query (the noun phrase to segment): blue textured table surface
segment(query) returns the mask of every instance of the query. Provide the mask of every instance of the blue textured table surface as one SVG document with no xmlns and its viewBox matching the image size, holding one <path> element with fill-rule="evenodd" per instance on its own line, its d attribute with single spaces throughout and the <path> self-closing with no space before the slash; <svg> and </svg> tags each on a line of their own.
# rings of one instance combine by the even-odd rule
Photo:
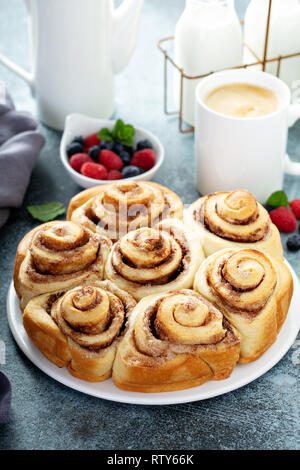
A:
<svg viewBox="0 0 300 470">
<path fill-rule="evenodd" d="M 15 344 L 8 327 L 5 302 L 12 271 L 17 243 L 35 224 L 27 212 L 26 206 L 56 200 L 66 203 L 80 189 L 67 178 L 59 159 L 60 134 L 42 126 L 42 131 L 47 140 L 33 173 L 23 206 L 12 213 L 5 227 L 1 230 L 0 257 L 0 339 L 6 350 L 5 363 L 0 366 L 10 379 L 14 388 L 10 423 L 0 426 L 0 449 L 216 449 L 299 449 L 299 340 L 276 366 L 262 377 L 250 384 L 229 394 L 205 401 L 174 406 L 152 407 L 119 404 L 86 396 L 57 383 L 31 364 Z M 116 80 L 117 100 L 115 116 L 147 128 L 160 137 L 166 149 L 166 161 L 155 179 L 177 192 L 186 204 L 199 197 L 194 182 L 193 136 L 179 134 L 177 119 L 164 116 L 162 108 L 163 86 L 162 72 L 163 62 L 156 46 L 158 39 L 171 34 L 184 6 L 184 0 L 145 0 L 142 15 L 138 46 L 130 65 Z M 27 18 L 22 0 L 0 0 L 0 50 L 25 67 L 28 66 Z M 34 111 L 34 102 L 25 83 L 0 65 L 0 80 L 4 80 L 18 108 Z M 300 121 L 289 132 L 288 150 L 294 159 L 300 160 Z M 284 187 L 289 198 L 300 197 L 300 178 L 285 177 Z M 300 276 L 300 255 L 286 252 L 286 257 Z M 249 1 L 236 1 L 240 15 Z"/>
</svg>

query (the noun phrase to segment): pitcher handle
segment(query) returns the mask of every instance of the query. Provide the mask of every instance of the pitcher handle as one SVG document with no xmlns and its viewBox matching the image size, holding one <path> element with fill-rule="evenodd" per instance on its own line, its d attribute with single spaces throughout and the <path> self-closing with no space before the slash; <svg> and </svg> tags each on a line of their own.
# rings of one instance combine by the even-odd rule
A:
<svg viewBox="0 0 300 470">
<path fill-rule="evenodd" d="M 292 175 L 299 176 L 300 174 L 300 162 L 293 162 L 290 158 L 288 154 L 287 153 L 285 154 L 284 171 L 287 173 Z M 294 125 L 296 121 L 300 118 L 300 104 L 298 103 L 290 105 L 288 116 L 288 127 L 290 127 Z"/>
<path fill-rule="evenodd" d="M 1 63 L 10 70 L 23 79 L 28 83 L 30 87 L 32 92 L 34 91 L 34 78 L 33 73 L 27 71 L 7 57 L 4 54 L 0 53 L 0 63 Z M 25 0 L 25 2 L 26 8 L 28 13 L 30 13 L 30 4 L 29 0 Z"/>
</svg>

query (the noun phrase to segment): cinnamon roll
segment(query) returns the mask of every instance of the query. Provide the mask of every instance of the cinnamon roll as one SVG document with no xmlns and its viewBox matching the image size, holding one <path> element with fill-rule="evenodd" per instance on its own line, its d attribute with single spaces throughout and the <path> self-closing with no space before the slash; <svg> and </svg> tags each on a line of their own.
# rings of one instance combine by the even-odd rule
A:
<svg viewBox="0 0 300 470">
<path fill-rule="evenodd" d="M 187 230 L 180 220 L 168 219 L 159 224 L 156 229 L 145 227 L 130 232 L 114 244 L 105 268 L 106 277 L 123 289 L 127 291 L 138 300 L 151 294 L 165 292 L 172 289 L 189 288 L 193 285 L 194 275 L 204 258 L 203 252 L 200 244 L 192 230 Z"/>
<path fill-rule="evenodd" d="M 119 387 L 126 390 L 141 392 L 161 392 L 179 390 L 200 385 L 209 380 L 218 380 L 227 378 L 231 373 L 239 357 L 240 347 L 239 335 L 215 306 L 200 295 L 190 289 L 174 291 L 160 295 L 152 295 L 140 301 L 133 311 L 129 328 L 119 346 L 113 368 L 113 381 Z"/>
<path fill-rule="evenodd" d="M 110 240 L 104 236 L 92 232 L 86 228 L 72 222 L 60 221 L 54 221 L 42 225 L 34 229 L 25 236 L 18 246 L 14 269 L 14 282 L 16 291 L 21 301 L 22 310 L 31 298 L 40 294 L 61 290 L 63 291 L 91 279 L 99 280 L 103 279 L 104 267 L 112 244 Z"/>
<path fill-rule="evenodd" d="M 71 201 L 68 210 L 67 218 L 84 226 L 95 232 L 108 236 L 111 240 L 116 241 L 130 231 L 142 227 L 152 227 L 157 223 L 162 220 L 169 217 L 173 218 L 182 218 L 183 208 L 183 204 L 177 195 L 170 190 L 156 183 L 150 182 L 142 182 L 124 181 L 88 189 L 75 196 Z"/>
<path fill-rule="evenodd" d="M 241 336 L 241 351 L 239 362 L 248 363 L 257 359 L 273 344 L 282 325 L 285 320 L 289 307 L 293 291 L 293 282 L 291 274 L 287 266 L 280 258 L 252 249 L 224 249 L 208 257 L 201 265 L 195 277 L 194 289 L 218 307 L 227 319 L 239 332 Z"/>
<path fill-rule="evenodd" d="M 60 292 L 40 295 L 30 300 L 24 311 L 23 320 L 25 330 L 34 343 L 49 360 L 60 367 L 67 367 L 70 373 L 75 377 L 92 382 L 102 381 L 110 377 L 117 347 L 122 336 L 126 332 L 128 319 L 136 303 L 131 296 L 108 281 L 92 281 L 64 293 Z"/>
<path fill-rule="evenodd" d="M 208 256 L 219 250 L 226 248 L 252 248 L 265 251 L 270 254 L 283 258 L 283 251 L 279 232 L 276 226 L 272 223 L 268 213 L 261 204 L 257 202 L 254 196 L 245 190 L 238 190 L 230 192 L 219 192 L 201 198 L 193 203 L 189 208 L 187 212 L 187 220 L 198 232 L 202 241 L 205 255 Z"/>
</svg>

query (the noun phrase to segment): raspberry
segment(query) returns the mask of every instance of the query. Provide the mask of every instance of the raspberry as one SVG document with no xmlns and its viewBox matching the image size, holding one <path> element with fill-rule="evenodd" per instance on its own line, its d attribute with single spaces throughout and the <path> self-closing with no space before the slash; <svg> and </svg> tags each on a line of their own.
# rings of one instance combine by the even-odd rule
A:
<svg viewBox="0 0 300 470">
<path fill-rule="evenodd" d="M 118 170 L 110 170 L 108 173 L 107 179 L 110 180 L 117 180 L 122 178 L 122 173 Z"/>
<path fill-rule="evenodd" d="M 92 162 L 88 162 L 83 165 L 81 169 L 81 173 L 85 176 L 95 179 L 103 180 L 107 179 L 108 174 L 107 170 L 103 165 Z"/>
<path fill-rule="evenodd" d="M 92 147 L 96 145 L 99 145 L 101 141 L 100 140 L 98 137 L 98 133 L 95 133 L 88 136 L 84 139 L 84 149 L 87 151 Z"/>
<path fill-rule="evenodd" d="M 142 168 L 147 171 L 148 170 L 152 168 L 155 164 L 155 155 L 153 150 L 148 148 L 147 149 L 143 149 L 136 152 L 134 154 L 131 160 L 130 164 L 137 167 Z"/>
<path fill-rule="evenodd" d="M 290 202 L 290 206 L 295 217 L 299 219 L 300 217 L 300 199 L 294 199 L 294 200 Z"/>
<path fill-rule="evenodd" d="M 273 210 L 269 213 L 270 216 L 272 221 L 280 231 L 288 233 L 292 232 L 296 229 L 297 225 L 297 223 L 295 215 L 286 207 L 282 206 L 278 208 Z"/>
<path fill-rule="evenodd" d="M 69 161 L 70 165 L 75 171 L 80 172 L 81 169 L 84 163 L 93 161 L 91 157 L 88 155 L 84 153 L 79 153 L 72 155 Z"/>
<path fill-rule="evenodd" d="M 115 153 L 109 150 L 101 150 L 99 158 L 99 162 L 105 166 L 108 170 L 119 170 L 123 167 L 123 163 L 120 157 Z"/>
</svg>

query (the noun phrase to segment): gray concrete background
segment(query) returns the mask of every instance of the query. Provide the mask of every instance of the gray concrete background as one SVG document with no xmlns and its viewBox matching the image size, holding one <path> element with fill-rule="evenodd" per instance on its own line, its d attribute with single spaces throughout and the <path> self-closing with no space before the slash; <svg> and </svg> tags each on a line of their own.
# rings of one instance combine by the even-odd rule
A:
<svg viewBox="0 0 300 470">
<path fill-rule="evenodd" d="M 51 379 L 30 363 L 16 345 L 8 328 L 5 305 L 8 286 L 10 282 L 17 243 L 35 224 L 27 212 L 26 206 L 56 200 L 66 203 L 80 189 L 68 179 L 59 159 L 60 134 L 42 126 L 42 131 L 47 140 L 33 173 L 23 206 L 13 212 L 0 234 L 0 338 L 6 344 L 6 364 L 1 366 L 13 384 L 13 397 L 10 423 L 0 426 L 0 449 L 294 449 L 299 448 L 299 367 L 298 360 L 300 343 L 295 344 L 289 352 L 271 371 L 252 383 L 227 395 L 196 403 L 161 407 L 125 405 L 93 398 L 67 388 Z M 194 182 L 193 136 L 178 134 L 177 119 L 164 116 L 162 108 L 162 74 L 163 60 L 156 46 L 158 39 L 171 34 L 184 6 L 184 0 L 145 0 L 142 15 L 138 47 L 130 64 L 116 80 L 117 100 L 115 116 L 147 128 L 159 136 L 166 148 L 166 160 L 156 179 L 178 193 L 186 204 L 198 197 Z M 28 67 L 28 49 L 26 13 L 22 0 L 0 0 L 0 50 L 25 67 Z M 4 80 L 18 108 L 34 111 L 34 102 L 25 83 L 0 65 L 0 80 Z M 300 121 L 289 132 L 288 150 L 294 159 L 300 161 Z M 290 199 L 300 196 L 300 178 L 286 177 L 284 187 Z M 299 276 L 300 272 L 300 254 L 285 253 Z M 249 0 L 237 1 L 238 10 L 241 15 Z"/>
</svg>

